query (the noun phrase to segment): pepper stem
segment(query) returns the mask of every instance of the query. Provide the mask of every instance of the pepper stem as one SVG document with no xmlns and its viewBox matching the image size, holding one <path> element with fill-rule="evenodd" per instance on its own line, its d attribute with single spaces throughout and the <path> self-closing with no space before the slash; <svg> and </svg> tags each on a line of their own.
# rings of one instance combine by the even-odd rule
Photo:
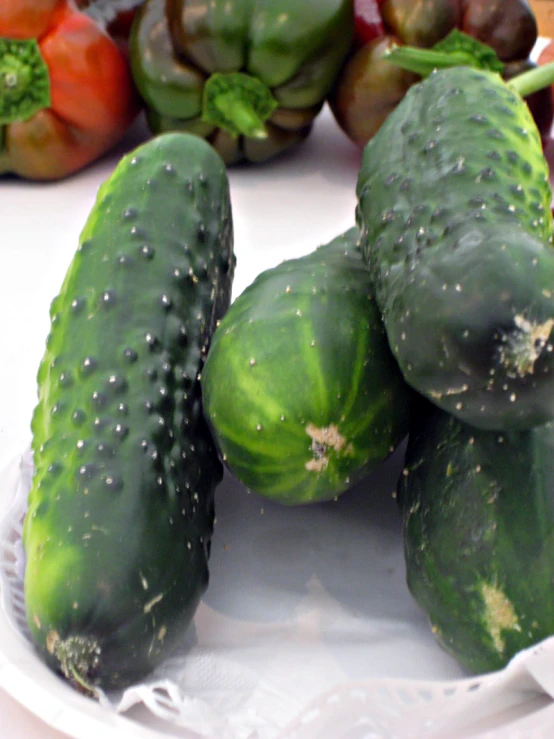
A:
<svg viewBox="0 0 554 739">
<path fill-rule="evenodd" d="M 242 73 L 214 73 L 206 82 L 204 87 L 202 120 L 226 131 L 233 136 L 243 135 L 252 138 L 262 139 L 267 137 L 268 133 L 264 124 L 278 104 L 271 92 L 262 81 L 255 77 Z"/>
<path fill-rule="evenodd" d="M 507 83 L 508 86 L 522 97 L 526 97 L 542 89 L 554 84 L 554 62 L 549 63 L 526 71 L 510 79 Z"/>
<path fill-rule="evenodd" d="M 38 111 L 50 105 L 50 80 L 48 67 L 43 59 L 36 39 L 21 40 L 5 38 L 0 38 L 0 124 L 4 124 L 28 119 Z"/>
<path fill-rule="evenodd" d="M 415 47 L 394 45 L 384 53 L 385 58 L 400 67 L 423 77 L 427 76 L 436 69 L 442 69 L 457 66 L 474 66 L 472 56 L 463 52 L 445 52 L 435 51 L 431 49 L 424 49 Z"/>
<path fill-rule="evenodd" d="M 424 77 L 428 75 L 435 69 L 442 69 L 457 66 L 469 66 L 481 69 L 485 69 L 502 73 L 505 66 L 491 47 L 454 28 L 446 37 L 429 49 L 404 45 L 395 45 L 385 52 L 384 57 L 389 61 L 407 70 Z"/>
</svg>

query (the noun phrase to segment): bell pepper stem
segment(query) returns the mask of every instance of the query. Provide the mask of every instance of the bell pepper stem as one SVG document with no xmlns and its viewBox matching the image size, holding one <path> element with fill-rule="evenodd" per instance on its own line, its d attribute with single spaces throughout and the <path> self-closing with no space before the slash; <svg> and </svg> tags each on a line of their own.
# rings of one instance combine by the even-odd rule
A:
<svg viewBox="0 0 554 739">
<path fill-rule="evenodd" d="M 472 57 L 464 52 L 445 52 L 429 49 L 395 45 L 383 55 L 386 59 L 401 67 L 424 77 L 430 74 L 433 70 L 463 65 L 475 67 Z M 523 98 L 528 96 L 542 89 L 554 84 L 554 62 L 549 63 L 526 71 L 510 79 L 506 84 Z"/>
<path fill-rule="evenodd" d="M 242 101 L 235 96 L 232 92 L 217 95 L 213 103 L 220 112 L 231 119 L 236 127 L 242 134 L 252 138 L 262 139 L 267 137 L 267 131 L 264 125 L 263 120 L 256 112 L 255 108 L 246 101 Z"/>
<path fill-rule="evenodd" d="M 423 77 L 428 76 L 434 69 L 442 69 L 457 66 L 468 66 L 502 73 L 505 66 L 492 47 L 455 28 L 449 34 L 430 49 L 411 46 L 395 45 L 385 54 L 385 58 L 402 67 Z"/>
<path fill-rule="evenodd" d="M 271 92 L 263 82 L 257 78 L 246 74 L 238 73 L 213 73 L 204 85 L 202 119 L 206 122 L 225 130 L 234 137 L 241 135 L 251 138 L 262 139 L 268 136 L 265 122 L 269 117 L 278 104 Z"/>
<path fill-rule="evenodd" d="M 424 77 L 428 76 L 433 70 L 457 66 L 474 66 L 471 55 L 463 51 L 445 52 L 408 46 L 394 45 L 383 54 L 385 59 L 409 71 Z"/>
<path fill-rule="evenodd" d="M 35 39 L 26 39 L 22 40 L 6 38 L 0 38 L 0 125 L 28 119 L 40 110 L 50 105 L 50 80 L 48 68 L 42 57 L 39 46 Z"/>
<path fill-rule="evenodd" d="M 554 84 L 554 62 L 549 63 L 529 70 L 510 79 L 507 84 L 512 89 L 522 97 L 526 97 L 542 89 Z"/>
</svg>

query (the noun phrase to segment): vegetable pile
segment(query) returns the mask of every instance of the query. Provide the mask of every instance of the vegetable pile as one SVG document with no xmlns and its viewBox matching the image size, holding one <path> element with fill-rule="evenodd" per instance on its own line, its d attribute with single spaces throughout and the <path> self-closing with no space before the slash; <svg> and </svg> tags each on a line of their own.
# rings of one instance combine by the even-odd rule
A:
<svg viewBox="0 0 554 739">
<path fill-rule="evenodd" d="M 494 67 L 507 80 L 537 65 L 528 57 L 537 40 L 537 22 L 526 0 L 432 0 L 424 3 L 413 0 L 323 0 L 319 2 L 279 0 L 87 0 L 6 0 L 0 12 L 0 172 L 39 181 L 54 180 L 76 173 L 109 151 L 124 135 L 141 112 L 146 137 L 173 130 L 192 133 L 208 140 L 227 165 L 267 162 L 305 142 L 325 104 L 329 105 L 341 130 L 361 147 L 373 136 L 410 87 L 431 71 L 433 65 L 412 68 L 390 63 L 389 52 L 399 45 L 430 49 L 441 45 L 450 55 L 455 49 L 443 44 L 454 30 L 488 47 L 496 60 Z M 551 90 L 539 89 L 526 98 L 545 142 L 549 137 L 554 115 Z"/>
<path fill-rule="evenodd" d="M 516 652 L 554 633 L 554 453 L 554 269 L 552 195 L 540 129 L 526 100 L 554 83 L 554 62 L 507 79 L 503 60 L 524 58 L 537 35 L 523 3 L 504 3 L 523 31 L 512 39 L 497 3 L 433 3 L 437 15 L 416 19 L 407 0 L 383 0 L 380 17 L 406 42 L 392 48 L 385 64 L 434 71 L 413 77 L 365 146 L 358 178 L 352 228 L 309 254 L 265 271 L 230 305 L 235 264 L 232 213 L 225 163 L 268 158 L 305 138 L 345 55 L 353 29 L 349 3 L 327 0 L 310 13 L 298 3 L 250 4 L 242 0 L 218 3 L 147 0 L 136 13 L 130 40 L 131 63 L 156 136 L 124 156 L 100 190 L 51 313 L 51 331 L 38 373 L 38 401 L 32 421 L 35 470 L 24 529 L 26 613 L 32 637 L 45 662 L 85 693 L 124 687 L 144 676 L 171 654 L 183 635 L 207 586 L 215 491 L 225 468 L 255 493 L 289 506 L 315 504 L 344 494 L 408 439 L 404 468 L 398 484 L 408 583 L 442 645 L 471 671 L 490 671 L 504 666 Z M 443 35 L 459 46 L 441 69 Z M 475 34 L 468 47 L 467 36 L 451 30 L 460 25 Z M 273 14 L 284 16 L 282 34 L 277 33 Z"/>
</svg>

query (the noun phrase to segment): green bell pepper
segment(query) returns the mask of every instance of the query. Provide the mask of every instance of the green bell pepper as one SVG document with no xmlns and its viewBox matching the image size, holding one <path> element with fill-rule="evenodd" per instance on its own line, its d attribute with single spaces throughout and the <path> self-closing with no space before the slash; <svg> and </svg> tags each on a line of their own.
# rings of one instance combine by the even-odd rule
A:
<svg viewBox="0 0 554 739">
<path fill-rule="evenodd" d="M 306 139 L 353 43 L 354 17 L 352 0 L 201 0 L 147 0 L 137 13 L 129 39 L 131 69 L 138 90 L 143 100 L 149 127 L 154 134 L 172 130 L 184 130 L 206 138 L 229 165 L 241 161 L 262 162 L 279 154 Z"/>
</svg>

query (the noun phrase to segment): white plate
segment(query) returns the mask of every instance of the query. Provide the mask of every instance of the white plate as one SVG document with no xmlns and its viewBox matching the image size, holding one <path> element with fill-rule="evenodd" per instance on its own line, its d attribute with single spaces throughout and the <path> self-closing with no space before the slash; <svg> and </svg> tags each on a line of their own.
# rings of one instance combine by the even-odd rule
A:
<svg viewBox="0 0 554 739">
<path fill-rule="evenodd" d="M 228 475 L 217 491 L 217 523 L 213 541 L 210 586 L 194 620 L 187 646 L 185 674 L 177 700 L 189 700 L 178 725 L 161 717 L 163 699 L 149 709 L 139 702 L 123 715 L 78 694 L 42 664 L 23 635 L 13 627 L 17 612 L 10 589 L 15 573 L 4 571 L 0 617 L 0 685 L 38 717 L 76 739 L 207 735 L 216 739 L 339 738 L 354 729 L 354 718 L 376 737 L 441 736 L 439 723 L 431 721 L 434 705 L 463 706 L 459 726 L 474 720 L 473 734 L 504 722 L 527 721 L 551 708 L 546 677 L 537 682 L 522 667 L 503 678 L 512 689 L 481 702 L 481 709 L 467 712 L 467 701 L 489 688 L 486 680 L 462 680 L 464 673 L 435 643 L 425 619 L 412 600 L 405 585 L 398 510 L 391 496 L 402 461 L 399 454 L 336 503 L 288 510 L 249 494 Z M 60 286 L 100 183 L 108 177 L 119 157 L 146 136 L 141 121 L 112 155 L 64 182 L 42 185 L 6 179 L 0 182 L 0 218 L 2 237 L 0 280 L 0 314 L 3 318 L 0 372 L 0 469 L 6 468 L 0 493 L 0 518 L 11 541 L 4 545 L 4 562 L 13 555 L 12 542 L 18 536 L 13 507 L 20 472 L 18 462 L 30 439 L 29 423 L 36 396 L 35 377 L 49 325 L 48 307 Z M 233 293 L 237 296 L 259 272 L 287 258 L 303 255 L 354 225 L 355 187 L 361 157 L 325 108 L 308 140 L 293 152 L 264 166 L 229 169 L 238 264 Z M 393 734 L 401 724 L 420 734 Z"/>
</svg>

